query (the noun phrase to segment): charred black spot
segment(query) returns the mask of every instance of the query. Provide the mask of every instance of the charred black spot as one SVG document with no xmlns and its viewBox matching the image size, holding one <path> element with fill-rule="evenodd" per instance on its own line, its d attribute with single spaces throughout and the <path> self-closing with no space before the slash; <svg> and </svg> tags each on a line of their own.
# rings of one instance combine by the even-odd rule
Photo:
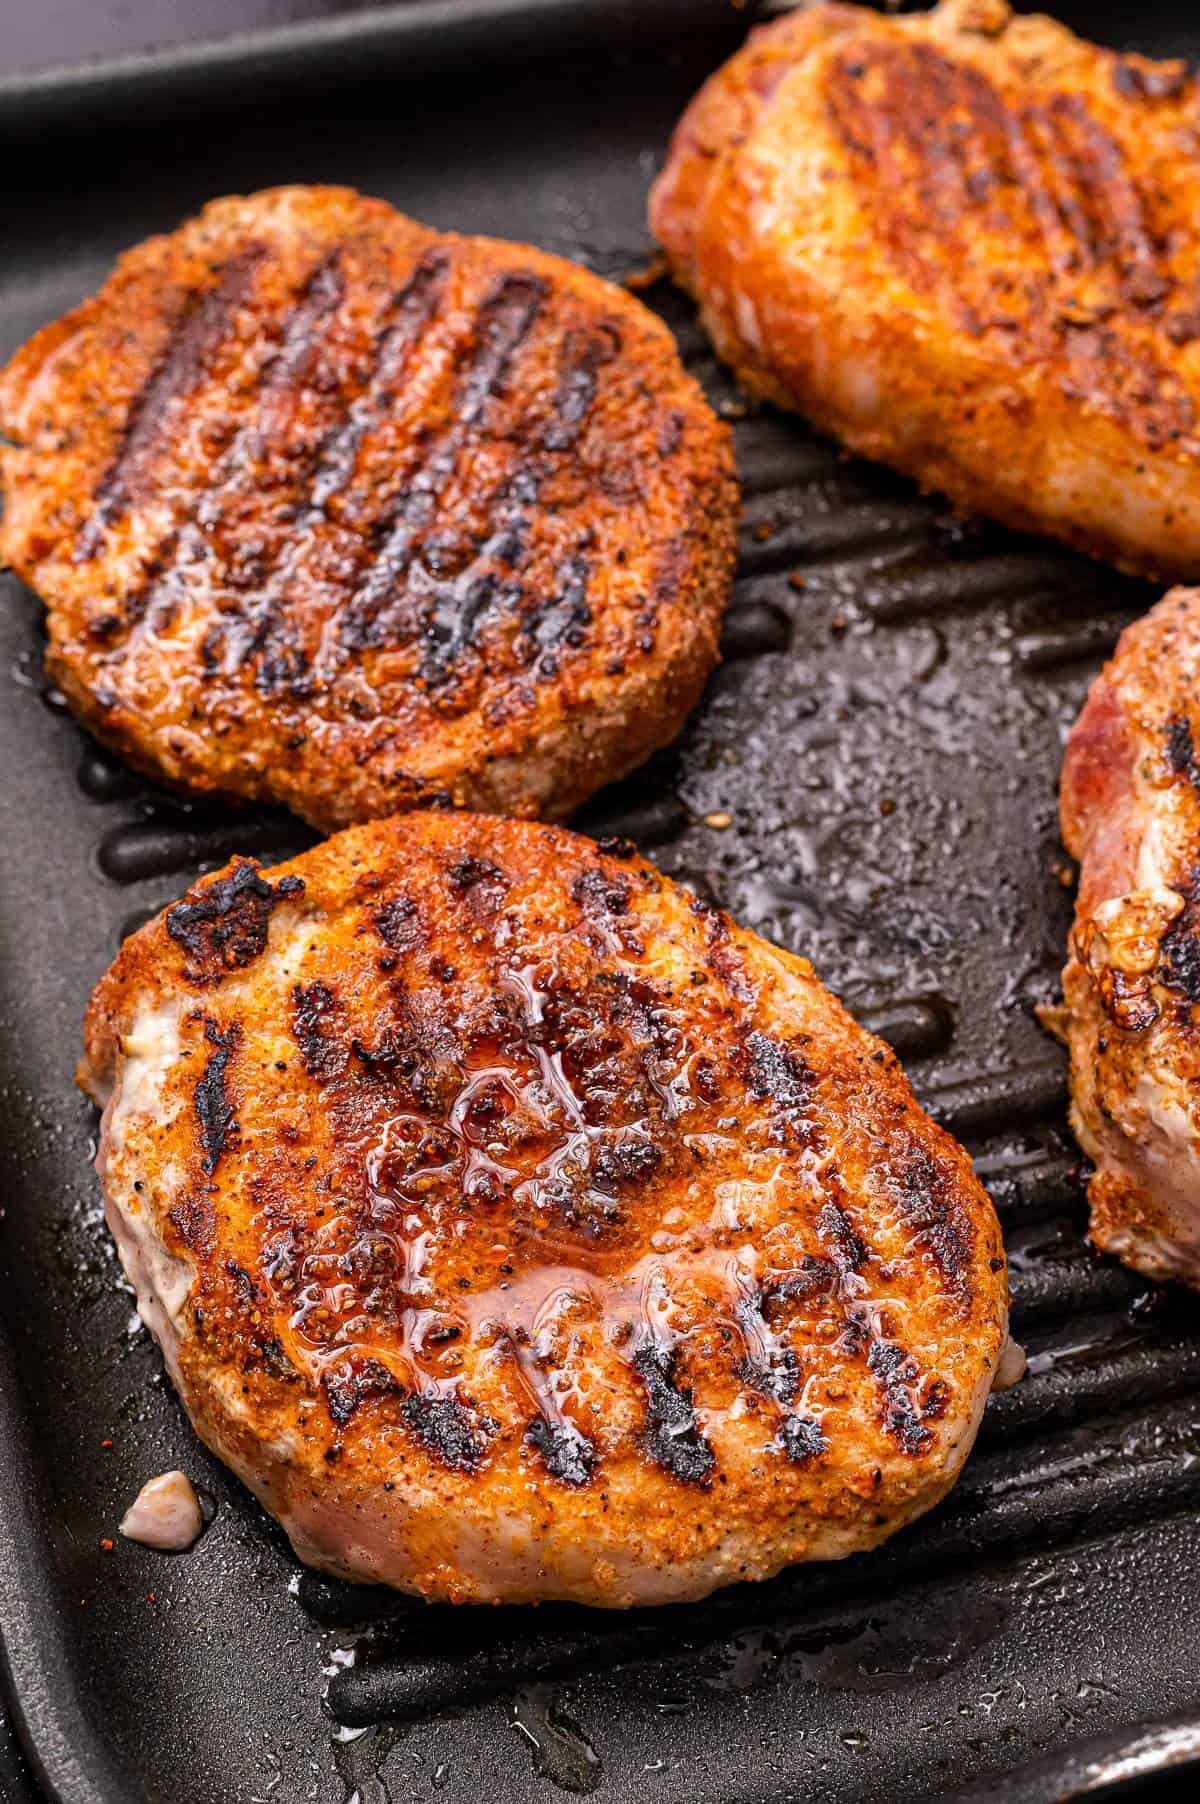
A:
<svg viewBox="0 0 1200 1804">
<path fill-rule="evenodd" d="M 796 1463 L 802 1463 L 820 1456 L 827 1448 L 828 1442 L 819 1425 L 815 1420 L 797 1413 L 787 1416 L 780 1425 L 777 1438 L 777 1445 L 787 1458 Z"/>
<path fill-rule="evenodd" d="M 337 1367 L 327 1372 L 322 1381 L 329 1413 L 339 1427 L 351 1420 L 357 1410 L 364 1401 L 399 1392 L 402 1388 L 389 1370 L 379 1361 L 369 1358 L 339 1363 Z"/>
<path fill-rule="evenodd" d="M 477 1422 L 468 1408 L 455 1397 L 416 1393 L 407 1397 L 401 1409 L 405 1422 L 420 1442 L 453 1470 L 473 1471 L 483 1459 L 493 1426 L 489 1421 Z"/>
<path fill-rule="evenodd" d="M 314 1078 L 329 1079 L 336 1076 L 344 1069 L 347 1053 L 336 1036 L 335 1025 L 341 1013 L 341 1003 L 329 986 L 319 980 L 307 986 L 296 985 L 292 990 L 293 1012 L 292 1028 L 307 1072 Z"/>
<path fill-rule="evenodd" d="M 405 952 L 417 949 L 425 942 L 425 932 L 415 899 L 401 894 L 379 907 L 374 914 L 374 925 L 381 938 L 394 951 Z"/>
<path fill-rule="evenodd" d="M 700 1431 L 690 1391 L 676 1382 L 677 1354 L 675 1349 L 651 1343 L 634 1354 L 633 1363 L 645 1387 L 647 1401 L 646 1448 L 655 1462 L 681 1483 L 704 1487 L 710 1483 L 716 1464 L 715 1453 Z"/>
<path fill-rule="evenodd" d="M 215 1171 L 230 1133 L 235 1127 L 234 1112 L 225 1090 L 225 1076 L 229 1061 L 240 1039 L 240 1029 L 235 1022 L 223 1034 L 210 1022 L 206 1028 L 206 1037 L 214 1049 L 195 1088 L 193 1100 L 202 1151 L 202 1168 L 209 1176 Z"/>
<path fill-rule="evenodd" d="M 865 1244 L 855 1231 L 847 1213 L 838 1203 L 831 1201 L 822 1206 L 817 1218 L 817 1227 L 822 1236 L 831 1246 L 835 1262 L 841 1272 L 856 1271 L 862 1264 L 866 1256 Z"/>
<path fill-rule="evenodd" d="M 217 981 L 222 975 L 247 966 L 259 957 L 266 947 L 271 913 L 282 900 L 304 893 L 303 878 L 285 876 L 275 888 L 263 877 L 256 861 L 243 860 L 226 876 L 189 892 L 187 898 L 167 911 L 167 932 L 195 963 L 184 974 L 193 984 Z"/>
<path fill-rule="evenodd" d="M 555 1423 L 539 1416 L 528 1428 L 526 1438 L 543 1456 L 547 1470 L 553 1478 L 577 1487 L 586 1484 L 590 1479 L 599 1458 L 595 1446 L 574 1424 L 566 1421 Z"/>
</svg>

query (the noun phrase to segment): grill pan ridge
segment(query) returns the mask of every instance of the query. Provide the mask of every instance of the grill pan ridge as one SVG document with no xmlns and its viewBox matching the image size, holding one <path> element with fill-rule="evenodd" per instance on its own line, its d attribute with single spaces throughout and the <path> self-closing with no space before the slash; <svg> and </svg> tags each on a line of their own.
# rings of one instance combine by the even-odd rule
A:
<svg viewBox="0 0 1200 1804">
<path fill-rule="evenodd" d="M 118 1280 L 88 1160 L 94 1119 L 71 1085 L 82 1006 L 122 935 L 236 848 L 274 861 L 312 841 L 289 816 L 185 805 L 156 794 L 87 741 L 42 682 L 39 608 L 11 577 L 1 577 L 5 822 L 0 1071 L 6 1110 L 0 1245 L 0 1619 L 10 1694 L 43 1795 L 66 1804 L 398 1803 L 407 1798 L 550 1800 L 569 1792 L 689 1804 L 1001 1795 L 1019 1801 L 1107 1792 L 1200 1756 L 1195 1647 L 1200 1626 L 1200 1310 L 1088 1252 L 1078 1156 L 1065 1125 L 1064 1060 L 1032 1012 L 1055 994 L 1070 912 L 1070 874 L 1057 839 L 1056 786 L 1063 740 L 1098 663 L 1153 592 L 1067 554 L 970 521 L 737 396 L 683 299 L 663 284 L 647 293 L 734 431 L 746 495 L 742 556 L 719 673 L 681 742 L 579 817 L 585 831 L 627 833 L 665 870 L 814 962 L 821 977 L 902 1054 L 924 1105 L 968 1144 L 1000 1211 L 1012 1266 L 1015 1332 L 1032 1354 L 1028 1379 L 990 1405 L 977 1451 L 948 1504 L 877 1553 L 727 1593 L 700 1607 L 599 1618 L 572 1610 L 434 1611 L 299 1573 L 279 1531 L 194 1441 Z M 176 222 L 209 196 L 287 179 L 346 180 L 438 225 L 526 238 L 616 276 L 645 261 L 644 195 L 680 106 L 750 22 L 722 0 L 613 9 L 602 40 L 588 0 L 479 8 L 488 56 L 471 56 L 463 3 L 387 9 L 377 81 L 314 30 L 282 39 L 275 89 L 270 39 L 256 47 L 254 104 L 223 115 L 194 57 L 145 59 L 121 76 L 138 119 L 89 136 L 104 81 L 70 76 L 0 91 L 0 138 L 18 167 L 0 288 L 0 355 L 92 288 L 122 245 Z M 100 1546 L 142 1480 L 178 1463 L 215 1502 L 214 1523 L 189 1556 Z M 1060 17 L 1093 35 L 1156 52 L 1200 53 L 1200 28 L 1166 0 L 1129 10 L 1063 2 Z M 25 1762 L 0 1722 L 0 1797 L 35 1797 Z"/>
</svg>

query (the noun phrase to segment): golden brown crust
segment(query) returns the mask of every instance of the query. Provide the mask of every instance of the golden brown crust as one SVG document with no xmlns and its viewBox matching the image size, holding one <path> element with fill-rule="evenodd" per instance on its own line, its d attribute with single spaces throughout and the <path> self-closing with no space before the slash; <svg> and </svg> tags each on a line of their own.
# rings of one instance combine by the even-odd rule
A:
<svg viewBox="0 0 1200 1804">
<path fill-rule="evenodd" d="M 0 374 L 0 466 L 7 497 L 0 553 L 49 605 L 49 670 L 90 729 L 150 774 L 187 788 L 282 801 L 320 826 L 335 826 L 443 796 L 516 813 L 563 814 L 676 734 L 712 667 L 735 554 L 737 494 L 728 435 L 680 365 L 668 330 L 634 299 L 582 269 L 528 247 L 433 232 L 345 189 L 292 188 L 215 202 L 179 231 L 131 250 L 94 299 L 36 335 Z"/>
<path fill-rule="evenodd" d="M 1081 863 L 1079 893 L 1064 984 L 1062 1031 L 1071 1053 L 1072 1126 L 1096 1168 L 1089 1190 L 1094 1242 L 1154 1277 L 1176 1277 L 1200 1287 L 1200 765 L 1195 754 L 1200 735 L 1200 591 L 1175 590 L 1124 634 L 1113 659 L 1095 683 L 1067 747 L 1061 796 L 1064 840 Z"/>
<path fill-rule="evenodd" d="M 893 19 L 849 6 L 821 6 L 770 25 L 710 81 L 682 123 L 651 204 L 651 221 L 722 353 L 750 389 L 799 408 L 860 451 L 895 465 L 962 504 L 1153 575 L 1200 574 L 1200 235 L 1194 224 L 1200 188 L 1200 99 L 1185 66 L 1100 51 L 1045 17 L 1015 17 L 997 0 L 947 0 L 931 13 Z"/>
<path fill-rule="evenodd" d="M 606 851 L 560 829 L 433 811 L 355 829 L 268 873 L 245 859 L 204 880 L 126 943 L 88 1009 L 82 1081 L 107 1106 L 101 1160 L 110 1221 L 198 1429 L 284 1521 L 304 1557 L 332 1569 L 451 1599 L 568 1597 L 607 1605 L 697 1596 L 724 1582 L 871 1545 L 944 1495 L 968 1450 L 1006 1332 L 1006 1278 L 998 1224 L 964 1152 L 922 1115 L 892 1053 L 853 1023 L 802 961 L 777 951 L 661 877 L 624 845 Z"/>
</svg>

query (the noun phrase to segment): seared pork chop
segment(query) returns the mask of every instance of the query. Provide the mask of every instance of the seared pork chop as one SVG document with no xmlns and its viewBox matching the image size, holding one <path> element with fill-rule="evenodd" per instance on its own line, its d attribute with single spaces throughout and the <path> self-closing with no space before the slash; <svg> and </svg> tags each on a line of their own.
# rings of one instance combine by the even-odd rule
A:
<svg viewBox="0 0 1200 1804">
<path fill-rule="evenodd" d="M 144 771 L 183 788 L 279 801 L 325 827 L 441 797 L 518 814 L 562 815 L 676 735 L 712 667 L 734 559 L 737 496 L 728 435 L 680 364 L 669 332 L 634 298 L 578 267 L 524 246 L 436 233 L 346 189 L 296 187 L 216 202 L 179 231 L 131 250 L 94 299 L 33 337 L 0 376 L 0 467 L 6 494 L 0 552 L 49 607 L 49 671 L 85 724 Z"/>
<path fill-rule="evenodd" d="M 891 1051 L 855 1024 L 801 960 L 779 951 L 662 877 L 620 841 L 601 848 L 558 828 L 430 810 L 350 830 L 275 870 L 236 859 L 129 939 L 91 1001 L 80 1081 L 104 1109 L 99 1165 L 110 1221 L 139 1302 L 199 1433 L 282 1522 L 304 1561 L 443 1601 L 568 1599 L 609 1606 L 698 1598 L 721 1584 L 871 1547 L 944 1496 L 969 1451 L 1005 1339 L 1008 1283 L 997 1221 L 963 1151 L 921 1113 Z"/>
<path fill-rule="evenodd" d="M 1200 591 L 1176 590 L 1124 633 L 1113 660 L 1095 682 L 1068 744 L 1061 796 L 1064 840 L 1082 868 L 1061 1019 L 1050 1021 L 1066 1038 L 1071 1058 L 1072 1123 L 1095 1169 L 1089 1190 L 1094 1243 L 1154 1278 L 1177 1278 L 1200 1288 L 1200 843 Z"/>
<path fill-rule="evenodd" d="M 932 12 L 892 18 L 852 5 L 817 5 L 764 26 L 697 96 L 680 124 L 651 202 L 651 222 L 680 282 L 696 296 L 717 348 L 749 389 L 802 412 L 859 452 L 891 464 L 960 504 L 1153 576 L 1200 576 L 1200 90 L 1185 66 L 1099 50 L 1044 16 L 1013 16 L 1002 0 L 946 0 Z"/>
</svg>

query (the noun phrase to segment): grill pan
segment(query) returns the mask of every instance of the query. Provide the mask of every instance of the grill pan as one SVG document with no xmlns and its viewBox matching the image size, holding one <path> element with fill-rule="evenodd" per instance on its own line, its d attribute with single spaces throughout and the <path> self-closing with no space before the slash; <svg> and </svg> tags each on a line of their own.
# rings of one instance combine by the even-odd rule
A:
<svg viewBox="0 0 1200 1804">
<path fill-rule="evenodd" d="M 744 404 L 715 362 L 686 302 L 664 286 L 648 292 L 735 432 L 747 497 L 743 555 L 719 674 L 680 744 L 586 810 L 580 826 L 630 835 L 664 869 L 796 951 L 904 1057 L 922 1102 L 968 1143 L 1001 1214 L 1012 1263 L 1015 1331 L 1032 1353 L 1027 1381 L 990 1405 L 976 1454 L 948 1504 L 877 1553 L 726 1593 L 706 1605 L 612 1617 L 559 1609 L 456 1612 L 409 1605 L 301 1573 L 276 1527 L 195 1442 L 121 1285 L 88 1161 L 96 1122 L 71 1085 L 82 1007 L 123 934 L 235 849 L 285 857 L 311 840 L 288 816 L 181 805 L 158 795 L 88 743 L 42 682 L 39 607 L 12 577 L 0 577 L 0 767 L 4 790 L 0 1076 L 5 1106 L 0 1207 L 0 1617 L 14 1733 L 0 1713 L 0 1797 L 71 1804 L 398 1804 L 407 1799 L 551 1801 L 570 1793 L 678 1804 L 852 1803 L 958 1795 L 1031 1801 L 1126 1792 L 1200 1759 L 1200 1517 L 1200 1307 L 1088 1252 L 1078 1156 L 1064 1124 L 1064 1061 L 1032 1015 L 1055 992 L 1071 905 L 1054 804 L 1063 739 L 1100 659 L 1152 592 L 1069 555 L 952 516 L 899 479 L 842 457 L 798 422 Z M 740 41 L 752 14 L 717 0 L 419 0 L 329 25 L 0 85 L 0 139 L 10 171 L 0 292 L 0 354 L 95 287 L 122 246 L 176 223 L 209 196 L 284 180 L 348 181 L 437 225 L 528 239 L 616 276 L 646 261 L 645 193 L 677 114 L 698 83 Z M 194 1475 L 216 1512 L 196 1550 L 174 1559 L 103 1542 L 141 1481 L 177 1463 Z M 1183 0 L 1061 2 L 1059 16 L 1092 36 L 1157 53 L 1200 53 L 1200 26 Z"/>
</svg>

